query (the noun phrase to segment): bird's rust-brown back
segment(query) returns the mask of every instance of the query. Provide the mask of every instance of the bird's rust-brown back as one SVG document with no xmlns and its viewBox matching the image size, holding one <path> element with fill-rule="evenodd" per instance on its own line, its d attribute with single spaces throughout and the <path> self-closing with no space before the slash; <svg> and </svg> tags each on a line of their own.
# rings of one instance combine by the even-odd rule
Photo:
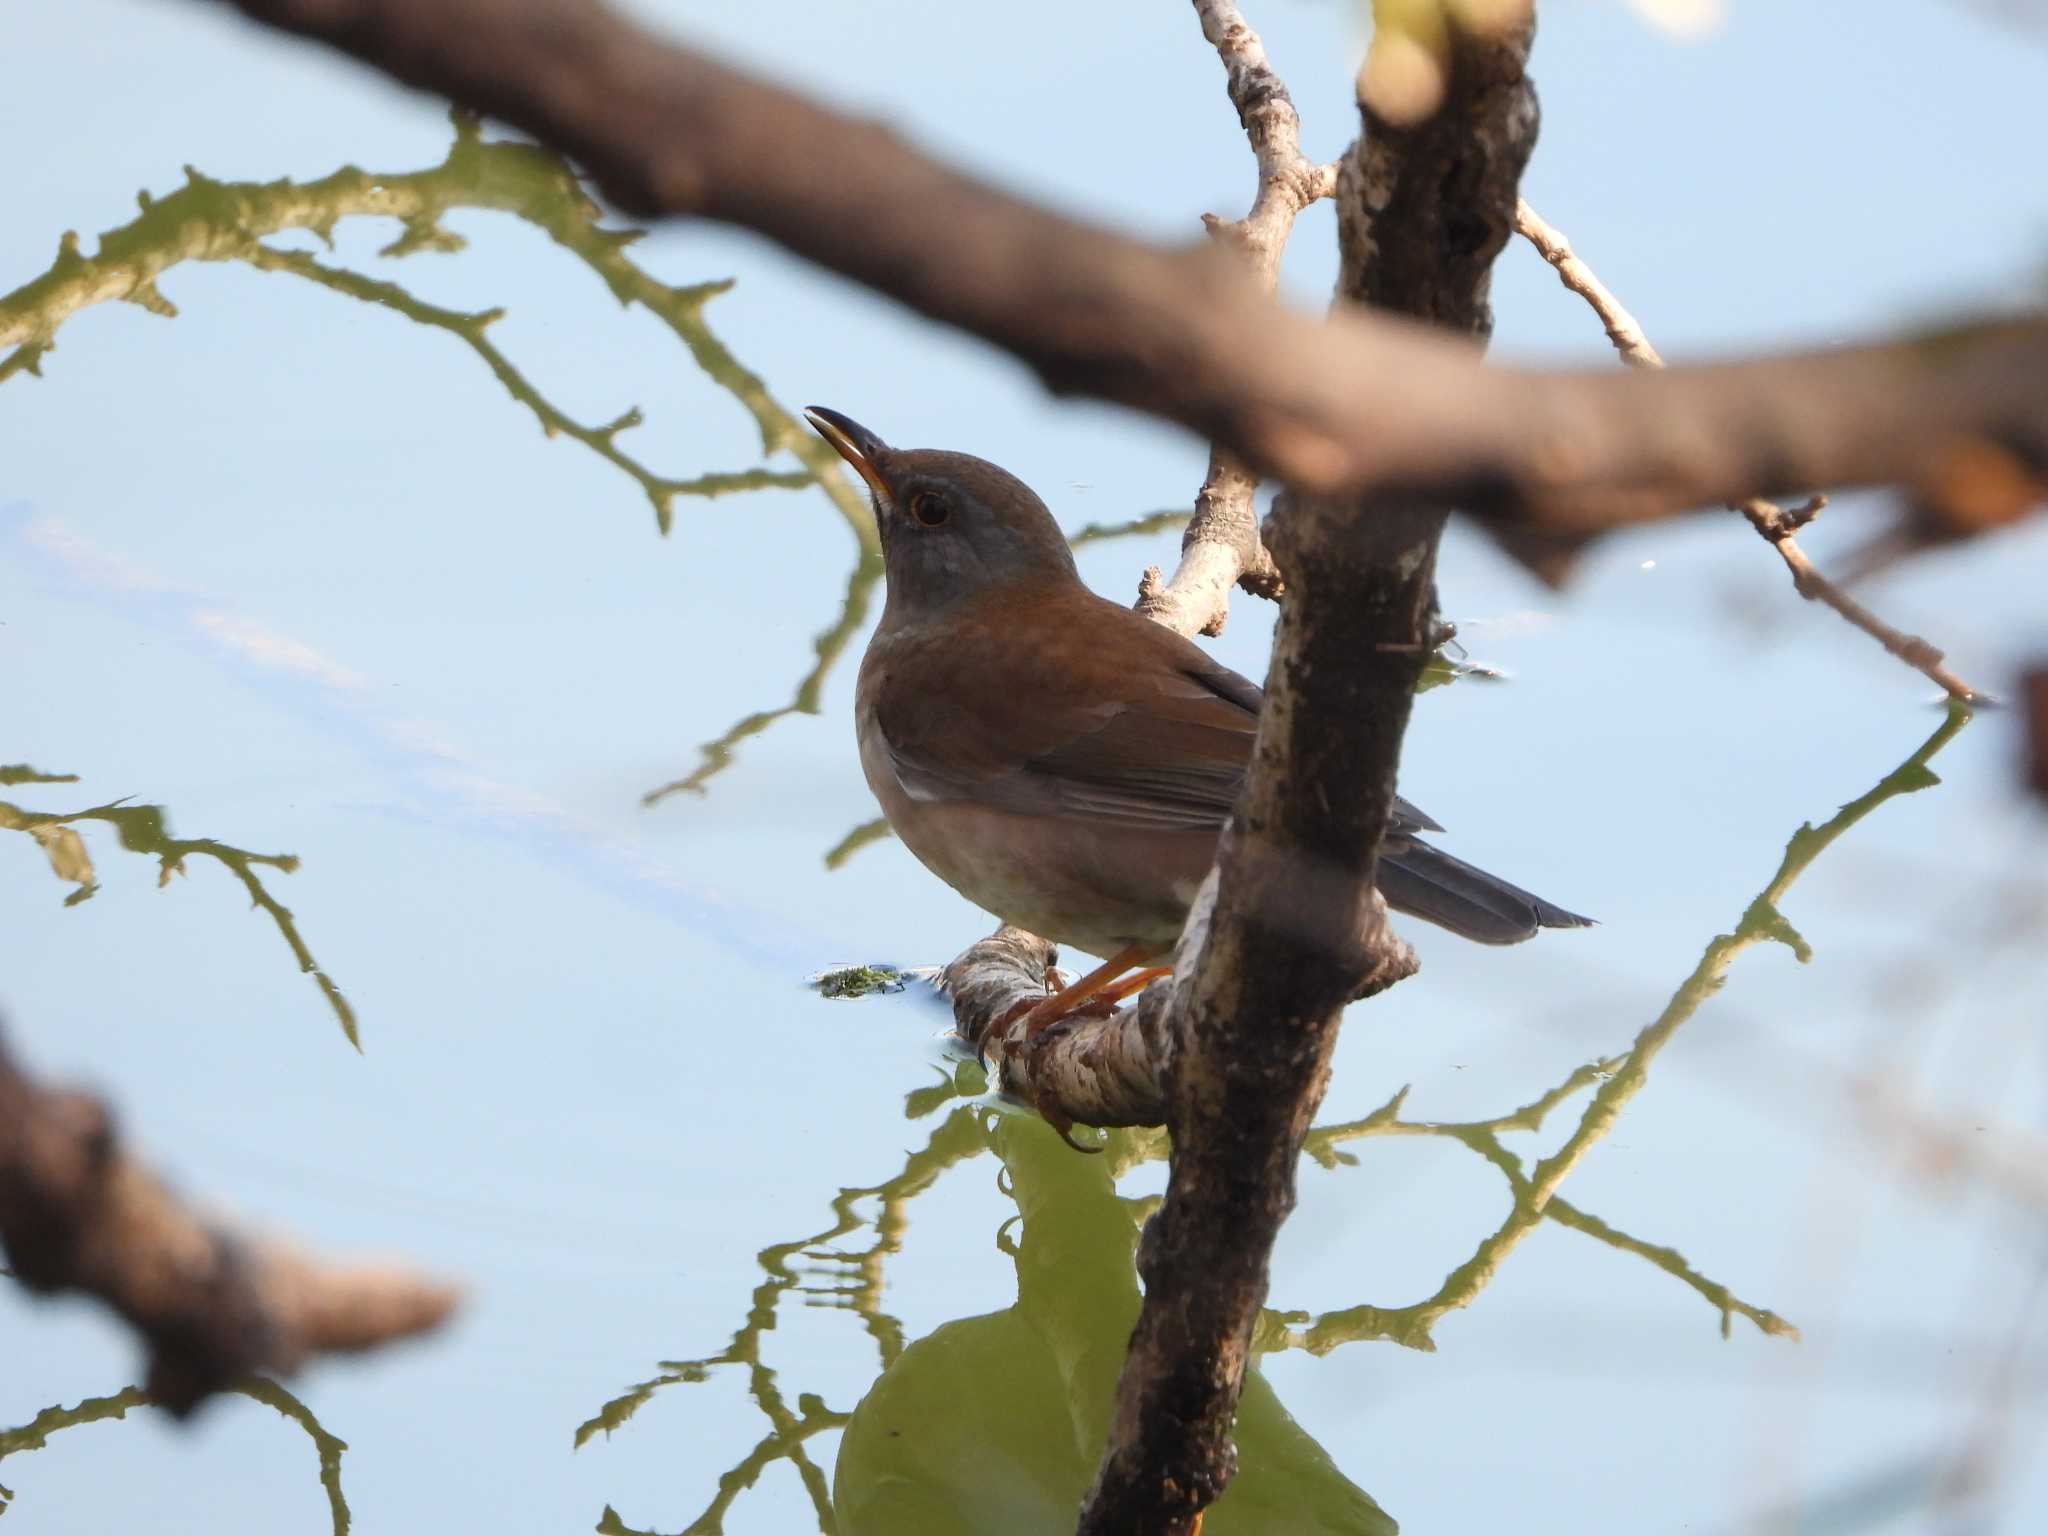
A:
<svg viewBox="0 0 2048 1536">
<path fill-rule="evenodd" d="M 1064 814 L 1115 825 L 1167 829 L 1220 828 L 1227 819 L 1249 762 L 1260 695 L 1254 684 L 1214 662 L 1191 642 L 1077 586 L 1067 590 L 991 590 L 947 608 L 941 622 L 907 623 L 878 633 L 863 664 L 858 699 L 862 735 L 879 734 L 890 766 L 907 796 L 923 802 L 961 801 L 1026 814 Z"/>
</svg>

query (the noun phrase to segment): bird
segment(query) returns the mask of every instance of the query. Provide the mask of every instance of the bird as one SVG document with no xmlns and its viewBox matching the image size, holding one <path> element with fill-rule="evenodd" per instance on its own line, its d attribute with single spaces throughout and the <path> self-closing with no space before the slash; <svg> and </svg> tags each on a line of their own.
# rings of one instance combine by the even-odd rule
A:
<svg viewBox="0 0 2048 1536">
<path fill-rule="evenodd" d="M 1022 481 L 991 462 L 956 451 L 894 448 L 843 413 L 812 405 L 805 418 L 868 487 L 885 557 L 886 604 L 861 661 L 854 703 L 862 771 L 892 830 L 928 871 L 1002 921 L 1104 960 L 1028 1013 L 1027 1032 L 1119 1002 L 1162 974 L 1249 772 L 1263 690 L 1182 635 L 1094 592 L 1082 581 L 1066 539 L 1045 503 Z M 1516 944 L 1545 929 L 1592 926 L 1581 917 L 1423 841 L 1444 827 L 1397 796 L 1378 858 L 1376 885 L 1390 907 L 1484 944 Z"/>
</svg>

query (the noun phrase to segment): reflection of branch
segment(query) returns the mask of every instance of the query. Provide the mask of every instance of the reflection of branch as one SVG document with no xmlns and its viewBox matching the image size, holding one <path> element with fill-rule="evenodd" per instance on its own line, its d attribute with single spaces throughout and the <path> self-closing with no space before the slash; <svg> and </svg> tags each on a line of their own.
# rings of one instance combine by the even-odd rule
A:
<svg viewBox="0 0 2048 1536">
<path fill-rule="evenodd" d="M 1314 165 L 1299 148 L 1300 120 L 1288 90 L 1269 63 L 1260 38 L 1229 0 L 1194 0 L 1200 26 L 1226 69 L 1228 95 L 1250 142 L 1258 168 L 1254 204 L 1243 219 L 1231 223 L 1206 214 L 1204 221 L 1212 236 L 1235 249 L 1260 293 L 1275 294 L 1281 257 L 1299 213 L 1313 202 L 1335 194 L 1337 167 Z M 1269 598 L 1279 595 L 1281 575 L 1263 544 L 1254 503 L 1259 478 L 1223 445 L 1214 443 L 1173 577 L 1148 568 L 1141 582 L 1137 610 L 1181 634 L 1221 634 L 1233 584 Z"/>
<path fill-rule="evenodd" d="M 1803 826 L 1789 839 L 1781 865 L 1732 933 L 1715 938 L 1657 1019 L 1639 1034 L 1626 1054 L 1576 1071 L 1570 1080 L 1518 1114 L 1537 1120 L 1567 1094 L 1597 1081 L 1599 1086 L 1572 1135 L 1523 1179 L 1520 1161 L 1500 1147 L 1494 1128 L 1509 1129 L 1511 1120 L 1471 1125 L 1413 1124 L 1396 1120 L 1399 1098 L 1356 1128 L 1355 1134 L 1443 1135 L 1461 1141 L 1502 1169 L 1516 1200 L 1503 1226 L 1481 1242 L 1470 1259 L 1453 1271 L 1434 1295 L 1410 1306 L 1388 1309 L 1361 1306 L 1324 1314 L 1305 1327 L 1288 1329 L 1270 1347 L 1298 1347 L 1321 1353 L 1357 1339 L 1384 1338 L 1418 1348 L 1430 1348 L 1432 1327 L 1445 1313 L 1469 1305 L 1512 1251 L 1546 1216 L 1656 1263 L 1691 1286 L 1722 1311 L 1724 1332 L 1731 1314 L 1739 1311 L 1767 1333 L 1792 1331 L 1777 1315 L 1750 1306 L 1689 1268 L 1674 1250 L 1652 1247 L 1558 1201 L 1557 1190 L 1589 1149 L 1604 1137 L 1646 1080 L 1651 1063 L 1670 1038 L 1719 989 L 1730 963 L 1746 949 L 1760 942 L 1782 942 L 1803 962 L 1811 957 L 1809 946 L 1778 911 L 1778 904 L 1799 877 L 1837 838 L 1887 800 L 1939 783 L 1926 765 L 1971 719 L 1968 709 L 1952 703 L 1942 725 L 1903 763 L 1820 827 Z"/>
<path fill-rule="evenodd" d="M 1890 653 L 1941 686 L 1950 697 L 1965 704 L 1980 702 L 1981 696 L 1943 665 L 1944 654 L 1925 640 L 1892 628 L 1817 571 L 1793 535 L 1825 506 L 1825 497 L 1815 497 L 1799 508 L 1787 510 L 1759 498 L 1742 499 L 1731 504 L 1781 556 L 1801 597 L 1821 602 L 1880 643 Z M 1516 228 L 1554 268 L 1565 287 L 1585 299 L 1601 320 L 1622 361 L 1636 368 L 1660 369 L 1666 366 L 1636 321 L 1573 250 L 1566 238 L 1524 202 L 1518 205 Z"/>
<path fill-rule="evenodd" d="M 449 212 L 470 207 L 508 213 L 538 227 L 592 270 L 623 305 L 640 304 L 682 341 L 697 364 L 753 417 L 766 454 L 787 449 L 804 465 L 804 480 L 821 486 L 865 550 L 876 547 L 871 515 L 834 454 L 783 410 L 709 329 L 701 313 L 709 300 L 732 286 L 727 282 L 672 287 L 648 275 L 624 253 L 639 232 L 601 227 L 601 211 L 557 155 L 535 145 L 482 139 L 475 117 L 455 114 L 455 140 L 443 164 L 419 172 L 376 174 L 350 167 L 310 182 L 222 183 L 188 168 L 186 186 L 161 198 L 142 192 L 140 217 L 100 236 L 94 256 L 83 256 L 76 235 L 67 233 L 49 270 L 0 299 L 0 345 L 17 347 L 0 365 L 0 381 L 15 371 L 37 372 L 64 321 L 81 310 L 108 301 L 130 302 L 163 316 L 177 313 L 156 286 L 164 274 L 187 260 L 242 260 L 276 269 L 286 255 L 258 242 L 286 230 L 306 230 L 328 241 L 344 217 L 387 217 L 400 221 L 402 232 L 381 255 L 460 250 L 464 241 L 441 226 Z M 547 425 L 562 430 L 567 420 L 518 377 L 493 364 L 494 373 Z M 618 424 L 571 434 L 592 447 L 630 422 L 632 412 Z M 712 490 L 701 494 L 736 488 L 723 477 L 712 477 Z M 485 323 L 464 315 L 453 317 L 476 329 Z M 687 488 L 693 480 L 660 483 Z"/>
<path fill-rule="evenodd" d="M 1176 510 L 1161 510 L 1114 523 L 1090 523 L 1068 538 L 1069 546 L 1077 549 L 1093 543 L 1118 539 L 1130 536 L 1143 536 L 1183 526 L 1190 520 L 1190 513 Z"/>
<path fill-rule="evenodd" d="M 320 1465 L 320 1479 L 330 1506 L 333 1536 L 347 1536 L 351 1517 L 340 1483 L 340 1460 L 348 1445 L 325 1429 L 302 1402 L 272 1379 L 252 1376 L 225 1389 L 270 1407 L 299 1425 L 313 1442 Z M 0 1460 L 11 1454 L 41 1449 L 51 1433 L 70 1427 L 113 1419 L 124 1419 L 129 1409 L 158 1406 L 143 1388 L 132 1387 L 107 1397 L 83 1400 L 73 1408 L 54 1406 L 38 1414 L 29 1424 L 10 1431 L 0 1431 Z M 0 1486 L 0 1513 L 4 1513 L 11 1494 Z"/>
<path fill-rule="evenodd" d="M 334 1269 L 280 1245 L 248 1243 L 211 1228 L 122 1147 L 107 1108 L 88 1096 L 45 1089 L 18 1070 L 0 1039 L 0 1244 L 17 1279 L 38 1293 L 77 1292 L 99 1298 L 129 1323 L 151 1352 L 147 1388 L 155 1400 L 179 1413 L 255 1370 L 289 1371 L 317 1354 L 360 1351 L 436 1328 L 455 1305 L 452 1289 L 392 1268 Z"/>
<path fill-rule="evenodd" d="M 775 1328 L 781 1297 L 794 1290 L 811 1305 L 849 1309 L 859 1315 L 877 1346 L 882 1369 L 888 1369 L 905 1347 L 901 1323 L 882 1309 L 882 1264 L 900 1248 L 907 1225 L 906 1206 L 951 1166 L 986 1149 L 976 1106 L 957 1105 L 895 1176 L 874 1187 L 843 1189 L 831 1202 L 835 1220 L 820 1232 L 764 1249 L 758 1257 L 767 1278 L 754 1290 L 748 1316 L 719 1355 L 695 1360 L 662 1362 L 661 1373 L 609 1401 L 575 1431 L 575 1445 L 619 1429 L 661 1388 L 680 1382 L 703 1382 L 720 1366 L 745 1365 L 750 1391 L 769 1426 L 766 1436 L 721 1478 L 713 1501 L 685 1530 L 691 1533 L 717 1533 L 730 1504 L 775 1461 L 789 1459 L 806 1485 L 824 1531 L 833 1528 L 827 1479 L 803 1448 L 816 1433 L 845 1425 L 849 1415 L 831 1410 L 815 1395 L 801 1394 L 793 1414 L 761 1354 L 762 1336 Z M 879 1201 L 873 1245 L 849 1255 L 827 1246 L 871 1223 L 855 1207 L 867 1200 Z M 839 1267 L 853 1283 L 819 1285 L 806 1278 L 821 1271 L 794 1266 L 800 1260 Z M 637 1536 L 608 1506 L 598 1530 Z"/>
<path fill-rule="evenodd" d="M 75 774 L 50 774 L 44 773 L 27 764 L 0 765 L 0 785 L 63 783 L 77 783 L 79 776 Z"/>
<path fill-rule="evenodd" d="M 155 856 L 159 862 L 159 888 L 166 886 L 173 874 L 185 874 L 185 858 L 196 855 L 212 858 L 241 882 L 253 905 L 268 913 L 303 972 L 313 977 L 351 1044 L 361 1050 L 356 1017 L 344 994 L 317 962 L 299 933 L 293 914 L 270 894 L 255 870 L 260 865 L 290 874 L 300 866 L 296 855 L 264 855 L 206 839 L 177 839 L 170 837 L 164 807 L 117 802 L 66 815 L 34 813 L 0 801 L 0 830 L 21 830 L 42 845 L 56 875 L 78 887 L 65 900 L 68 907 L 90 898 L 99 888 L 90 856 L 71 824 L 96 820 L 116 827 L 122 848 Z M 15 782 L 68 782 L 75 776 L 41 776 Z"/>
<path fill-rule="evenodd" d="M 1590 531 L 1792 483 L 1904 483 L 1935 491 L 1955 453 L 1988 449 L 2035 483 L 2048 456 L 2048 326 L 2035 317 L 1981 322 L 1902 341 L 1668 372 L 1645 380 L 1484 368 L 1468 343 L 1358 311 L 1315 320 L 1259 294 L 1211 253 L 1148 245 L 1006 194 L 913 149 L 880 123 L 835 112 L 640 29 L 619 9 L 575 0 L 478 5 L 472 0 L 235 0 L 251 18 L 318 39 L 410 84 L 463 100 L 570 152 L 623 209 L 718 220 L 759 232 L 792 252 L 1008 351 L 1059 392 L 1091 394 L 1171 419 L 1224 444 L 1258 470 L 1307 493 L 1338 495 L 1397 489 L 1459 503 L 1494 521 Z M 1934 500 L 1961 523 L 1986 510 L 2017 516 L 2022 505 L 1968 506 L 1970 488 Z"/>
<path fill-rule="evenodd" d="M 856 853 L 866 846 L 886 839 L 893 835 L 893 831 L 885 817 L 876 817 L 853 828 L 825 855 L 824 863 L 828 870 L 835 870 L 841 867 Z"/>
<path fill-rule="evenodd" d="M 735 492 L 775 487 L 802 488 L 813 483 L 809 472 L 779 472 L 762 469 L 708 474 L 687 479 L 661 478 L 617 447 L 619 434 L 643 423 L 637 407 L 601 427 L 579 424 L 546 399 L 487 337 L 487 329 L 505 314 L 501 308 L 472 313 L 450 310 L 415 299 L 400 286 L 320 263 L 301 251 L 280 251 L 251 240 L 241 257 L 259 271 L 291 273 L 346 296 L 387 308 L 418 324 L 455 335 L 482 359 L 513 399 L 531 410 L 548 436 L 565 435 L 583 444 L 635 480 L 649 500 L 663 534 L 671 530 L 673 501 L 679 496 L 714 497 Z"/>
<path fill-rule="evenodd" d="M 650 276 L 625 253 L 639 232 L 601 227 L 601 211 L 557 155 L 532 145 L 482 139 L 475 118 L 456 113 L 454 142 L 443 165 L 415 173 L 374 175 L 350 168 L 309 183 L 220 183 L 188 169 L 186 186 L 160 199 L 142 193 L 141 217 L 102 235 L 90 259 L 67 234 L 49 271 L 0 299 L 0 346 L 16 345 L 0 366 L 0 382 L 16 371 L 37 372 L 62 323 L 81 309 L 112 300 L 131 302 L 165 316 L 176 312 L 157 288 L 159 278 L 185 260 L 242 261 L 262 271 L 289 273 L 455 336 L 481 358 L 513 399 L 532 412 L 547 433 L 572 437 L 634 479 L 668 532 L 674 498 L 817 484 L 853 535 L 861 554 L 840 625 L 820 638 L 820 659 L 788 709 L 752 716 L 705 750 L 711 761 L 689 779 L 653 792 L 650 801 L 681 787 L 699 788 L 738 742 L 793 710 L 810 710 L 837 649 L 864 619 L 879 546 L 867 497 L 853 488 L 837 455 L 779 404 L 708 327 L 703 310 L 730 281 L 674 287 Z M 599 427 L 580 423 L 552 404 L 489 340 L 485 332 L 501 312 L 462 313 L 423 303 L 398 286 L 263 244 L 264 237 L 300 228 L 328 240 L 341 218 L 366 216 L 394 217 L 403 228 L 384 256 L 460 249 L 464 242 L 441 225 L 448 212 L 466 207 L 505 212 L 536 226 L 590 268 L 622 305 L 645 308 L 686 347 L 695 363 L 748 413 L 759 434 L 764 455 L 788 451 L 802 466 L 798 471 L 754 470 L 677 479 L 658 476 L 618 447 L 618 436 L 641 421 L 637 408 Z"/>
<path fill-rule="evenodd" d="M 824 681 L 850 641 L 865 623 L 874 588 L 883 571 L 878 554 L 863 551 L 850 577 L 838 620 L 814 640 L 815 660 L 786 706 L 745 716 L 720 737 L 701 746 L 702 762 L 688 775 L 643 794 L 641 804 L 650 807 L 670 795 L 683 791 L 702 795 L 709 780 L 729 766 L 739 743 L 761 732 L 777 720 L 795 713 L 816 714 Z"/>
</svg>

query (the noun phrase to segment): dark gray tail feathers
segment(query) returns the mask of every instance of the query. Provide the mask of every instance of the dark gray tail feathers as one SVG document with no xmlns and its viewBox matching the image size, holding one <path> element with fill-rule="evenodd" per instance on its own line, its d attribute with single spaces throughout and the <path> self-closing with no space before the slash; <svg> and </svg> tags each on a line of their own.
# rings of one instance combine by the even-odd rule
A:
<svg viewBox="0 0 2048 1536">
<path fill-rule="evenodd" d="M 1473 941 L 1490 944 L 1513 944 L 1532 938 L 1540 928 L 1568 928 L 1594 926 L 1594 920 L 1567 911 L 1432 846 L 1410 839 L 1380 853 L 1377 886 L 1391 908 L 1428 920 Z"/>
</svg>

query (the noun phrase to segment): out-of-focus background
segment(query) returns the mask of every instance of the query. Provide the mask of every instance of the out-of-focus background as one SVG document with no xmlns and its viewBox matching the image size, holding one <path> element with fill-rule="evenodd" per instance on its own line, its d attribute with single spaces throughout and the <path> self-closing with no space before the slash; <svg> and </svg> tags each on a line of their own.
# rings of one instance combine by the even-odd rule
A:
<svg viewBox="0 0 2048 1536">
<path fill-rule="evenodd" d="M 842 961 L 943 962 L 989 925 L 888 840 L 841 847 L 874 813 L 852 751 L 852 670 L 880 600 L 852 522 L 789 450 L 789 410 L 825 402 L 900 443 L 972 450 L 1025 477 L 1073 532 L 1189 505 L 1204 445 L 1121 411 L 1049 401 L 1016 365 L 741 235 L 677 223 L 621 249 L 544 157 L 462 136 L 443 107 L 211 6 L 79 1 L 0 11 L 6 73 L 0 323 L 45 303 L 61 235 L 161 270 L 162 313 L 118 302 L 67 309 L 53 349 L 0 380 L 0 764 L 0 868 L 0 1007 L 34 1070 L 99 1087 L 184 1188 L 329 1248 L 396 1252 L 466 1281 L 469 1305 L 438 1338 L 220 1402 L 182 1429 L 138 1400 L 133 1344 L 101 1311 L 0 1290 L 0 1516 L 8 1533 L 495 1530 L 1051 1532 L 1071 1527 L 1136 1296 L 1130 1242 L 1165 1167 L 1142 1135 L 1080 1160 L 946 1052 L 929 995 L 824 1000 L 805 978 Z M 1446 542 L 1443 600 L 1472 659 L 1506 674 L 1428 692 L 1409 738 L 1402 788 L 1454 831 L 1448 846 L 1603 922 L 1503 952 L 1418 930 L 1423 975 L 1354 1013 L 1275 1271 L 1267 1348 L 1239 1430 L 1246 1468 L 1214 1531 L 2039 1531 L 2048 1517 L 2043 1398 L 2046 830 L 2018 794 L 2010 717 L 1951 718 L 1924 680 L 1794 592 L 1744 523 L 1722 514 L 1608 540 L 1561 595 L 1541 590 L 1470 529 Z M 1525 188 L 1676 360 L 1848 338 L 2040 296 L 2048 239 L 2039 147 L 2048 40 L 1987 6 L 1737 4 L 1685 40 L 1619 3 L 1546 4 L 1535 63 L 1545 131 Z M 650 23 L 901 127 L 983 175 L 1149 237 L 1196 239 L 1201 212 L 1241 213 L 1254 177 L 1217 65 L 1186 6 L 1114 6 L 1058 20 L 1027 6 L 639 4 Z M 2048 529 L 2038 525 L 1897 568 L 1864 595 L 1993 693 L 2048 642 Z M 1346 5 L 1268 0 L 1250 12 L 1322 158 L 1348 141 L 1361 21 Z M 1598 324 L 1521 245 L 1498 267 L 1498 355 L 1612 365 Z M 1178 548 L 1173 527 L 1086 544 L 1084 573 L 1117 596 Z M 1328 205 L 1301 220 L 1284 287 L 1320 306 L 1336 265 Z M 1883 508 L 1845 497 L 1804 540 L 1822 564 L 1877 528 Z M 1272 614 L 1240 596 L 1218 655 L 1262 676 Z M 1517 1209 L 1518 1182 L 1564 1148 L 1548 1215 Z"/>
</svg>

